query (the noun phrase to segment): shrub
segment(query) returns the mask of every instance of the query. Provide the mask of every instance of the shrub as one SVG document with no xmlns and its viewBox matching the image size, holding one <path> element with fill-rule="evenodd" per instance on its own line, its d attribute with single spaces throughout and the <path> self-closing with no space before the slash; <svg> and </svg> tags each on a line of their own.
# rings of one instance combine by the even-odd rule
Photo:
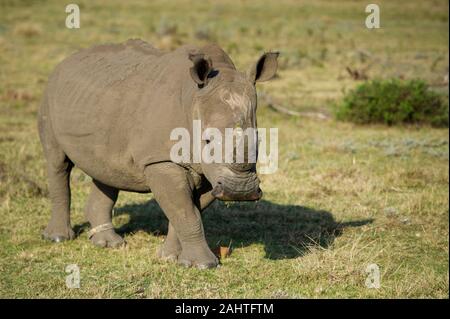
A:
<svg viewBox="0 0 450 319">
<path fill-rule="evenodd" d="M 413 80 L 404 81 L 396 79 L 388 80 L 374 80 L 361 84 L 355 89 L 349 92 L 337 106 L 335 114 L 337 119 L 361 124 L 374 123 L 383 123 L 388 125 L 392 125 L 405 123 L 414 124 L 429 124 L 433 126 L 444 127 L 448 127 L 449 119 L 448 103 L 445 103 L 443 97 L 439 94 L 430 90 L 427 84 L 422 80 L 417 79 Z"/>
</svg>

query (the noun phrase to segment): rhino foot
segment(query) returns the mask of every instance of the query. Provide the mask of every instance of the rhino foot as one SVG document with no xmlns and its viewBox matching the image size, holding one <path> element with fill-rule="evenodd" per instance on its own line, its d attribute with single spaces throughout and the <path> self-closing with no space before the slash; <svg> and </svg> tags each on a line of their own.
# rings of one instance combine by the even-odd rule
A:
<svg viewBox="0 0 450 319">
<path fill-rule="evenodd" d="M 74 239 L 75 238 L 75 234 L 73 230 L 69 227 L 65 229 L 59 229 L 50 225 L 43 231 L 42 236 L 42 238 L 46 240 L 52 241 L 56 243 Z"/>
<path fill-rule="evenodd" d="M 219 266 L 219 261 L 217 258 L 207 246 L 203 245 L 197 245 L 192 247 L 184 247 L 181 253 L 178 257 L 178 263 L 185 267 L 195 267 L 199 269 L 206 269 L 215 268 Z"/>
<path fill-rule="evenodd" d="M 178 240 L 169 240 L 165 239 L 167 240 L 158 248 L 157 253 L 157 257 L 164 261 L 175 262 L 176 262 L 181 252 L 181 246 Z"/>
<path fill-rule="evenodd" d="M 109 229 L 95 234 L 90 238 L 91 242 L 95 245 L 99 247 L 106 248 L 117 248 L 125 245 L 126 243 L 123 238 L 116 233 L 113 229 Z"/>
</svg>

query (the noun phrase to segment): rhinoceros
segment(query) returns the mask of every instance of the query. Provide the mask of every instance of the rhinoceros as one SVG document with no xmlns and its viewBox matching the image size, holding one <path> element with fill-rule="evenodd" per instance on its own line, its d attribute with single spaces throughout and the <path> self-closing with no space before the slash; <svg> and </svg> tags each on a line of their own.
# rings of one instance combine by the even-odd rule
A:
<svg viewBox="0 0 450 319">
<path fill-rule="evenodd" d="M 57 242 L 74 239 L 70 218 L 70 171 L 75 165 L 93 179 L 85 211 L 86 218 L 91 227 L 87 234 L 93 244 L 102 247 L 119 247 L 125 242 L 114 230 L 112 223 L 112 212 L 119 190 L 153 194 L 169 221 L 167 238 L 157 252 L 160 258 L 203 269 L 217 267 L 218 260 L 209 248 L 205 238 L 200 212 L 215 200 L 258 200 L 261 196 L 255 163 L 214 163 L 207 162 L 178 163 L 171 160 L 170 151 L 175 142 L 169 137 L 174 128 L 185 128 L 191 133 L 194 120 L 200 120 L 203 127 L 227 128 L 235 126 L 256 128 L 256 113 L 257 99 L 255 83 L 272 79 L 276 72 L 278 52 L 265 52 L 245 73 L 237 71 L 230 57 L 215 43 L 203 46 L 185 45 L 171 52 L 164 52 L 139 39 L 132 39 L 123 43 L 99 45 L 79 51 L 61 62 L 50 76 L 38 114 L 38 129 L 46 160 L 51 206 L 51 218 L 43 233 L 43 238 Z"/>
</svg>

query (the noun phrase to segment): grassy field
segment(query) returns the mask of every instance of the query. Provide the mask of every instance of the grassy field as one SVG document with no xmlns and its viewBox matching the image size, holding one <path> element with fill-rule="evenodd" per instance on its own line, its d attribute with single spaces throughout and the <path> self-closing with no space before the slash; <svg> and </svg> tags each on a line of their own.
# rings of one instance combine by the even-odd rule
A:
<svg viewBox="0 0 450 319">
<path fill-rule="evenodd" d="M 449 130 L 424 127 L 357 126 L 332 120 L 290 116 L 274 111 L 262 99 L 258 112 L 259 126 L 279 128 L 279 169 L 275 174 L 262 176 L 263 200 L 257 203 L 233 204 L 216 203 L 205 212 L 204 221 L 210 247 L 231 246 L 232 252 L 219 269 L 204 271 L 183 268 L 159 261 L 154 254 L 164 237 L 168 223 L 151 195 L 121 193 L 114 212 L 114 224 L 129 244 L 125 248 L 114 250 L 95 248 L 87 238 L 83 211 L 90 179 L 76 168 L 72 175 L 72 223 L 79 236 L 72 242 L 53 244 L 39 238 L 50 216 L 50 204 L 47 195 L 45 166 L 36 126 L 37 109 L 49 74 L 55 65 L 77 49 L 103 42 L 120 42 L 130 38 L 139 37 L 163 49 L 171 49 L 183 43 L 218 42 L 231 56 L 239 68 L 245 68 L 266 49 L 281 51 L 279 76 L 274 81 L 260 85 L 257 90 L 270 95 L 291 110 L 330 113 L 333 103 L 359 82 L 350 77 L 345 68 L 365 71 L 369 78 L 422 78 L 449 97 L 444 77 L 448 72 L 448 1 L 377 1 L 381 8 L 381 29 L 371 30 L 364 28 L 366 1 L 195 1 L 77 1 L 81 10 L 81 29 L 65 29 L 65 7 L 62 1 L 0 0 L 0 297 L 50 298 L 57 297 L 179 298 L 183 297 L 352 298 L 448 298 L 449 288 Z M 65 267 L 77 263 L 81 272 L 81 288 L 67 289 Z M 381 288 L 369 289 L 365 284 L 369 264 L 378 264 L 381 275 Z"/>
</svg>

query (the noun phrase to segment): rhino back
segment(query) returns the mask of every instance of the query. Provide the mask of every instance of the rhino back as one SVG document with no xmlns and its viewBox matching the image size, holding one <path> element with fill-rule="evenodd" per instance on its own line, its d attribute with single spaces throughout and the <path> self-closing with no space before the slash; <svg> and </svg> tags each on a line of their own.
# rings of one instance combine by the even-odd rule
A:
<svg viewBox="0 0 450 319">
<path fill-rule="evenodd" d="M 137 163 L 135 154 L 143 151 L 132 149 L 137 145 L 141 148 L 147 144 L 146 139 L 153 137 L 157 139 L 157 134 L 152 132 L 152 117 L 152 113 L 156 117 L 173 112 L 173 103 L 181 98 L 173 94 L 175 86 L 180 85 L 166 80 L 168 74 L 173 71 L 166 69 L 180 59 L 180 54 L 164 54 L 143 41 L 133 40 L 122 44 L 98 46 L 75 53 L 60 64 L 50 78 L 47 93 L 52 128 L 59 143 L 68 156 L 74 163 L 91 176 L 105 183 L 124 189 L 139 188 L 138 184 L 143 183 L 142 167 L 141 163 Z M 149 145 L 144 152 L 157 152 L 159 148 Z M 150 157 L 155 154 L 143 154 Z M 160 99 L 155 101 L 157 94 Z M 153 141 L 158 145 L 159 141 Z"/>
</svg>

